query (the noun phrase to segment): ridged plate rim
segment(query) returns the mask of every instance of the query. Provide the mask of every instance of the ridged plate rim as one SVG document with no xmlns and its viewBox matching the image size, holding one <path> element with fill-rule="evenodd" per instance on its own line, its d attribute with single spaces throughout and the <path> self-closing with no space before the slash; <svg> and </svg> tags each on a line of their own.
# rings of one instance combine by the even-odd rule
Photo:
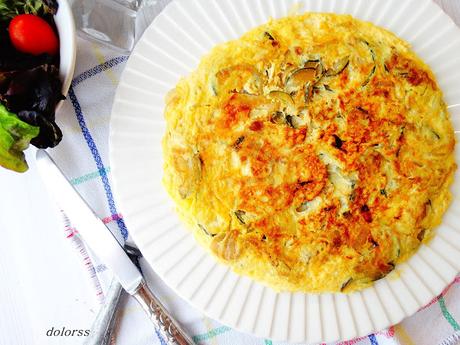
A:
<svg viewBox="0 0 460 345">
<path fill-rule="evenodd" d="M 129 59 L 121 78 L 114 101 L 109 135 L 110 159 L 116 199 L 132 237 L 151 266 L 174 291 L 208 316 L 234 328 L 259 336 L 284 341 L 314 343 L 350 339 L 386 328 L 413 314 L 438 295 L 460 271 L 460 175 L 458 170 L 452 187 L 453 201 L 434 239 L 421 247 L 413 257 L 389 275 L 363 291 L 350 294 L 329 294 L 277 293 L 248 278 L 238 276 L 217 262 L 194 242 L 193 237 L 180 223 L 173 211 L 173 205 L 160 185 L 162 165 L 160 142 L 164 128 L 162 110 L 165 93 L 173 87 L 180 77 L 195 68 L 201 56 L 217 43 L 238 37 L 248 29 L 264 22 L 271 16 L 276 18 L 286 15 L 295 5 L 299 14 L 305 11 L 347 13 L 390 29 L 413 45 L 414 50 L 433 68 L 444 94 L 456 129 L 460 130 L 460 59 L 455 54 L 460 48 L 460 30 L 444 12 L 430 0 L 321 0 L 252 0 L 175 0 L 157 17 L 141 38 Z M 460 163 L 458 148 L 455 160 Z"/>
</svg>

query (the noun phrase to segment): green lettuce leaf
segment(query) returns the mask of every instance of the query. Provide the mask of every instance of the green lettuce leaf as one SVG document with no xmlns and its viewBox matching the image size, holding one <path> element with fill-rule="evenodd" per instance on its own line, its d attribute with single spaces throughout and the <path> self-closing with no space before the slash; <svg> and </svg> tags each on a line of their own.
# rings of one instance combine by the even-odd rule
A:
<svg viewBox="0 0 460 345">
<path fill-rule="evenodd" d="M 46 14 L 50 14 L 54 15 L 57 11 L 58 5 L 56 0 L 0 0 L 0 21 L 8 21 L 17 15 L 26 13 L 27 14 L 32 14 L 40 16 L 44 16 Z"/>
<path fill-rule="evenodd" d="M 28 124 L 22 121 L 14 114 L 8 111 L 5 106 L 0 104 L 0 166 L 12 170 L 19 172 L 25 172 L 28 168 L 23 151 L 29 146 L 30 140 L 37 136 L 39 133 L 39 128 Z"/>
</svg>

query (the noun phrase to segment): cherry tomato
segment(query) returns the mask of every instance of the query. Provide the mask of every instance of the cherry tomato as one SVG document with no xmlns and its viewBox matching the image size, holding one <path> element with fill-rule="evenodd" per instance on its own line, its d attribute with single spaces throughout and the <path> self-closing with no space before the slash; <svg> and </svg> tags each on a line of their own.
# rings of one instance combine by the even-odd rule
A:
<svg viewBox="0 0 460 345">
<path fill-rule="evenodd" d="M 30 14 L 23 14 L 15 17 L 10 21 L 9 28 L 8 27 L 10 39 L 14 47 L 19 51 L 35 55 L 39 55 L 45 53 L 52 55 L 54 55 L 58 52 L 59 44 L 58 38 L 52 27 L 43 19 L 37 16 Z"/>
</svg>

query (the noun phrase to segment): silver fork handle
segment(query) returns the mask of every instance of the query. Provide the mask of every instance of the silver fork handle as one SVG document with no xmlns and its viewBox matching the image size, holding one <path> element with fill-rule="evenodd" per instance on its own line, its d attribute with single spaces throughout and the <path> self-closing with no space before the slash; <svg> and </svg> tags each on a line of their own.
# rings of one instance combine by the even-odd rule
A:
<svg viewBox="0 0 460 345">
<path fill-rule="evenodd" d="M 94 322 L 89 336 L 85 342 L 85 345 L 108 345 L 110 344 L 112 332 L 115 324 L 116 314 L 121 297 L 124 292 L 123 288 L 117 280 L 113 279 L 105 297 L 105 303 L 101 306 Z"/>
<path fill-rule="evenodd" d="M 173 319 L 169 313 L 157 298 L 152 293 L 144 282 L 142 282 L 136 292 L 132 295 L 139 303 L 147 314 L 157 330 L 164 338 L 167 342 L 168 345 L 195 345 L 195 342 L 191 339 L 177 322 Z"/>
</svg>

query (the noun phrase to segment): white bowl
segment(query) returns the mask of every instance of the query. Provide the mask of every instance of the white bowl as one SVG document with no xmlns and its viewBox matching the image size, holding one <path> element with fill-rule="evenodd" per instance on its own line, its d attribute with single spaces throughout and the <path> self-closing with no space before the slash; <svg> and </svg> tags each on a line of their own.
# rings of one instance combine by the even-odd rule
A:
<svg viewBox="0 0 460 345">
<path fill-rule="evenodd" d="M 76 38 L 74 18 L 69 4 L 67 0 L 58 0 L 59 7 L 54 19 L 58 31 L 60 44 L 60 61 L 59 72 L 62 83 L 62 94 L 66 96 L 71 84 L 75 68 L 76 52 Z M 57 107 L 58 110 L 62 103 L 61 101 Z"/>
</svg>

